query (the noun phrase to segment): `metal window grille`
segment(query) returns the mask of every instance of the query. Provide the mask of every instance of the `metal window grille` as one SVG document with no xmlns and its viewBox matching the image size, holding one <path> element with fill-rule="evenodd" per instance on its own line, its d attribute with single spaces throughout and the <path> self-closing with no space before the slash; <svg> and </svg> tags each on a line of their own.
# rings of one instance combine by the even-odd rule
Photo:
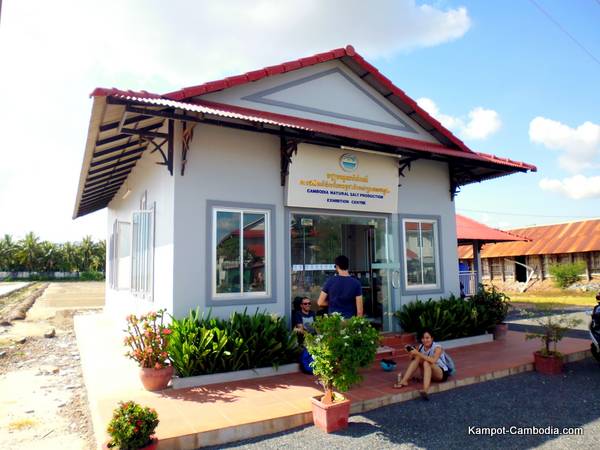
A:
<svg viewBox="0 0 600 450">
<path fill-rule="evenodd" d="M 131 257 L 132 262 L 131 279 L 131 292 L 135 295 L 150 301 L 153 301 L 153 276 L 154 254 L 154 236 L 155 208 L 153 205 L 151 209 L 136 211 L 132 212 L 132 234 Z"/>
</svg>

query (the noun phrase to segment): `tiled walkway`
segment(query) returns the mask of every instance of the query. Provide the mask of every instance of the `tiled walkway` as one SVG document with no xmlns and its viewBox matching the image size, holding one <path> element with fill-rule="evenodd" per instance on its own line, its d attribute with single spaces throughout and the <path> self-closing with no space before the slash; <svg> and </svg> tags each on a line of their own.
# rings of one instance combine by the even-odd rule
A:
<svg viewBox="0 0 600 450">
<path fill-rule="evenodd" d="M 122 335 L 118 327 L 102 314 L 77 317 L 75 322 L 82 363 L 95 432 L 99 443 L 106 440 L 105 430 L 113 409 L 120 400 L 132 400 L 157 409 L 160 421 L 157 431 L 161 449 L 194 449 L 202 446 L 219 444 L 284 430 L 313 422 L 309 398 L 321 392 L 312 377 L 300 373 L 270 377 L 252 381 L 241 381 L 203 387 L 174 390 L 170 389 L 157 393 L 144 391 L 137 377 L 137 366 L 123 356 Z M 432 385 L 432 393 L 482 381 L 493 379 L 532 369 L 532 352 L 537 349 L 538 341 L 525 341 L 523 333 L 509 332 L 505 340 L 454 349 L 450 351 L 456 363 L 458 373 L 445 383 Z M 398 372 L 387 373 L 376 366 L 366 371 L 363 383 L 346 394 L 352 399 L 352 414 L 394 403 L 409 400 L 417 396 L 418 384 L 398 391 L 392 387 Z M 568 355 L 569 362 L 586 356 L 589 349 L 589 341 L 566 338 L 559 344 L 559 350 Z M 399 357 L 398 370 L 404 370 L 406 357 Z"/>
</svg>

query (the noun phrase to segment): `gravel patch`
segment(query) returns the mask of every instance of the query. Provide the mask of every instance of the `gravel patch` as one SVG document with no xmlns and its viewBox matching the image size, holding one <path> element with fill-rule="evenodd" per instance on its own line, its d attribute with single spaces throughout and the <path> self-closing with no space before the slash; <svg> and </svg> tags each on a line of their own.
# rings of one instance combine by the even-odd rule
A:
<svg viewBox="0 0 600 450">
<path fill-rule="evenodd" d="M 521 449 L 532 448 L 555 449 L 597 449 L 600 438 L 600 366 L 591 358 L 566 365 L 565 374 L 558 376 L 546 376 L 531 372 L 433 394 L 430 401 L 415 400 L 386 407 L 351 417 L 349 429 L 328 435 L 312 426 L 307 426 L 269 436 L 243 441 L 218 448 L 269 449 L 385 449 L 493 449 L 500 448 Z M 505 427 L 509 431 L 512 426 L 546 428 L 583 427 L 583 435 L 469 435 L 469 427 Z"/>
<path fill-rule="evenodd" d="M 9 426 L 0 431 L 0 442 L 6 442 L 0 448 L 42 448 L 37 445 L 53 439 L 64 443 L 63 448 L 94 449 L 95 443 L 80 362 L 79 352 L 72 326 L 72 315 L 82 312 L 70 311 L 70 324 L 65 331 L 51 338 L 37 337 L 28 337 L 23 344 L 13 344 L 3 348 L 4 355 L 0 359 L 0 381 L 14 390 L 22 390 L 22 397 L 14 408 L 4 405 L 12 417 L 5 418 Z M 24 413 L 32 417 L 31 427 L 19 429 L 9 425 L 23 423 Z"/>
</svg>

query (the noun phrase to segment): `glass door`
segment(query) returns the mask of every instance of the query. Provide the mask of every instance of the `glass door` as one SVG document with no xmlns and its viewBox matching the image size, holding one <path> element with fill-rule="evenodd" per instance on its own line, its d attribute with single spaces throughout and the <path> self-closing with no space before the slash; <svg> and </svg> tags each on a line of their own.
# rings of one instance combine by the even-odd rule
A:
<svg viewBox="0 0 600 450">
<path fill-rule="evenodd" d="M 307 297 L 313 300 L 313 308 L 317 310 L 316 301 L 326 280 L 335 275 L 334 264 L 335 257 L 341 254 L 346 255 L 350 261 L 349 271 L 361 284 L 365 316 L 380 330 L 389 330 L 391 325 L 389 317 L 391 303 L 390 298 L 392 282 L 388 252 L 387 218 L 377 217 L 349 216 L 318 214 L 293 213 L 291 217 L 290 229 L 291 237 L 291 298 Z"/>
</svg>

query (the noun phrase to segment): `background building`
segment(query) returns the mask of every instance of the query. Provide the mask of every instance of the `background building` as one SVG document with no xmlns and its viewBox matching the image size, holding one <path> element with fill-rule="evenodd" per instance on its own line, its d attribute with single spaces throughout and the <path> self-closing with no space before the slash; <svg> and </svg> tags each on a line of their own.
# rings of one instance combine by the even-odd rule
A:
<svg viewBox="0 0 600 450">
<path fill-rule="evenodd" d="M 589 281 L 593 277 L 600 277 L 600 219 L 537 226 L 507 230 L 509 233 L 526 238 L 527 241 L 492 243 L 483 245 L 481 251 L 482 275 L 484 279 L 493 280 L 512 280 L 522 282 L 526 282 L 530 271 L 526 266 L 533 270 L 533 277 L 544 280 L 550 277 L 549 268 L 552 264 L 582 261 L 585 265 L 585 276 Z M 459 245 L 458 252 L 460 262 L 472 266 L 473 252 L 470 246 Z"/>
</svg>

